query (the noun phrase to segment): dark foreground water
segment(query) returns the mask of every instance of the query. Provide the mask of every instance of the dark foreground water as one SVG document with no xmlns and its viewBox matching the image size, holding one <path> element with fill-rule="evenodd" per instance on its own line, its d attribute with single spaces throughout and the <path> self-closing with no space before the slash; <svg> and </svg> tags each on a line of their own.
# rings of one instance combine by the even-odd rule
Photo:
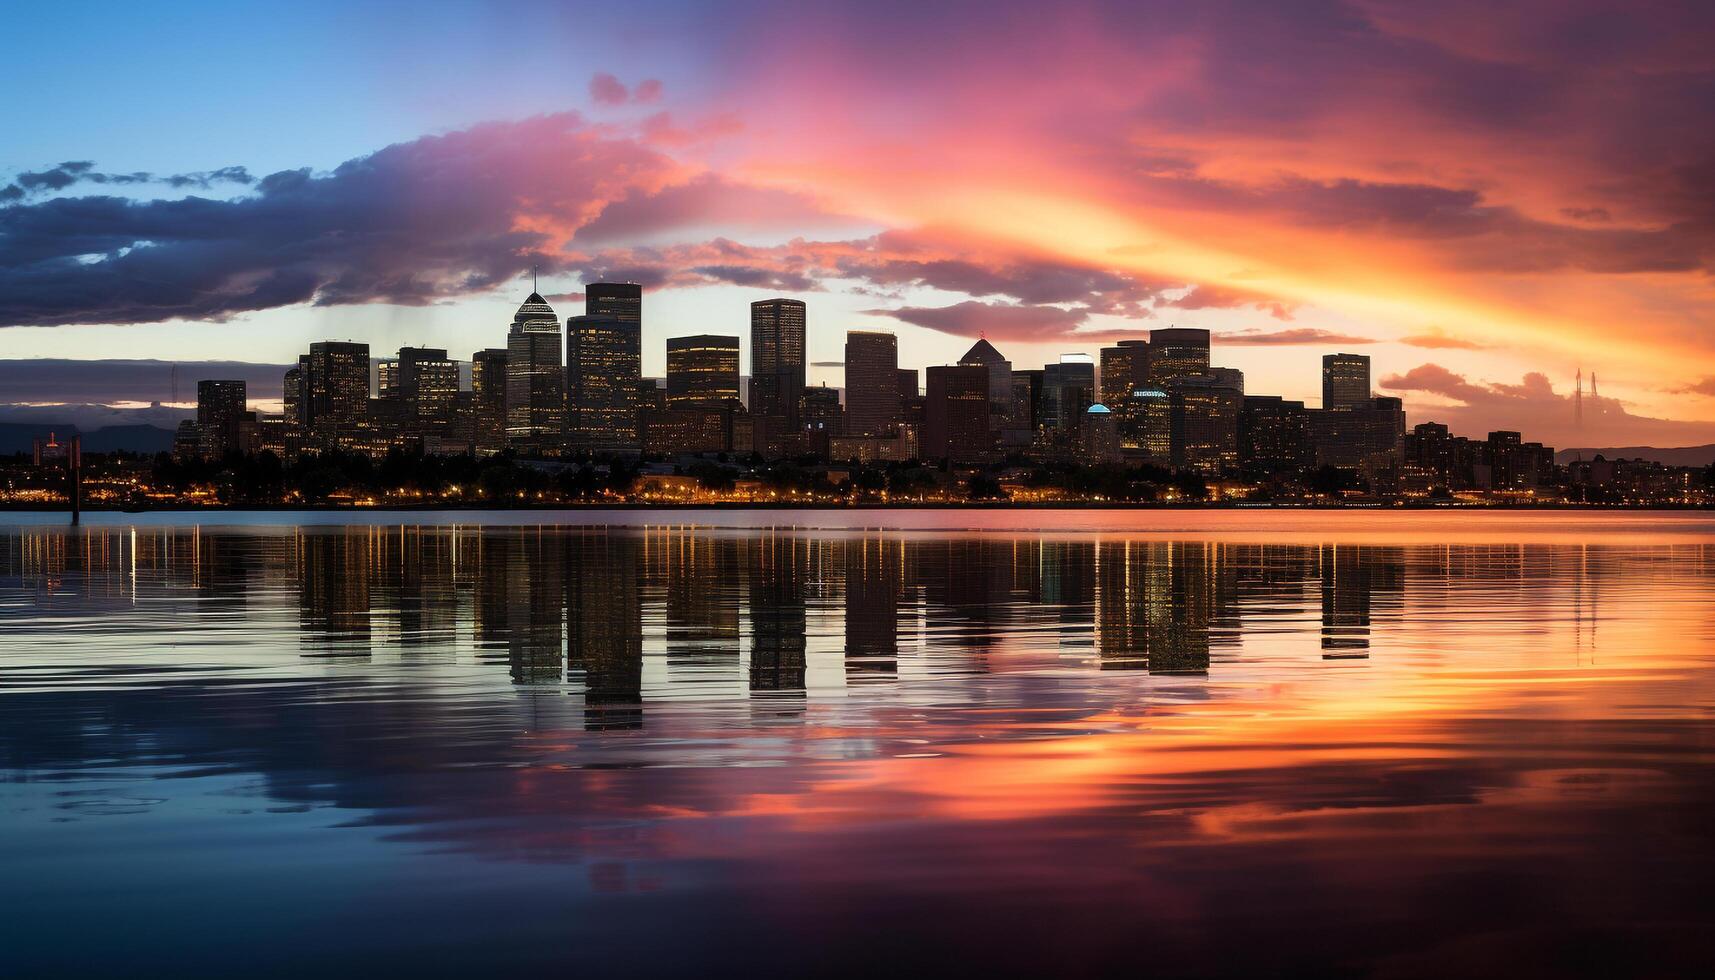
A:
<svg viewBox="0 0 1715 980">
<path fill-rule="evenodd" d="M 132 526 L 0 528 L 0 975 L 426 976 L 703 974 L 908 976 L 1277 974 L 1413 976 L 1706 975 L 1715 959 L 1715 526 L 1696 519 L 1614 515 L 1020 513 L 748 515 L 749 523 L 805 523 L 815 529 L 743 530 L 747 515 L 666 515 L 733 526 L 507 526 L 514 514 L 463 525 L 280 526 L 290 515 L 218 517 L 249 526 Z"/>
</svg>

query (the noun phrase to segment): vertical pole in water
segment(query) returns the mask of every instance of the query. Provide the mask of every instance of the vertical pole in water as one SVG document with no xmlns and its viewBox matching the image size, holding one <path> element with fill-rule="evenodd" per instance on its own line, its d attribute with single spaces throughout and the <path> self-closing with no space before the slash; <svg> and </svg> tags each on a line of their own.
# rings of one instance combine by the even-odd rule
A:
<svg viewBox="0 0 1715 980">
<path fill-rule="evenodd" d="M 81 435 L 70 436 L 68 447 L 67 462 L 69 482 L 69 496 L 71 508 L 71 523 L 74 527 L 80 524 L 81 497 Z"/>
</svg>

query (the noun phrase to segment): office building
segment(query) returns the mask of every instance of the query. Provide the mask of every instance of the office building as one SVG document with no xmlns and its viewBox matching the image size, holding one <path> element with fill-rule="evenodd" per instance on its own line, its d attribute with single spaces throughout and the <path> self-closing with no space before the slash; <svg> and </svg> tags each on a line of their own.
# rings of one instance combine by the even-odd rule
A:
<svg viewBox="0 0 1715 980">
<path fill-rule="evenodd" d="M 1100 401 L 1116 412 L 1135 389 L 1148 387 L 1147 378 L 1149 343 L 1142 340 L 1125 340 L 1115 346 L 1102 349 L 1100 359 Z"/>
<path fill-rule="evenodd" d="M 869 331 L 848 331 L 845 344 L 846 431 L 850 435 L 889 436 L 902 421 L 900 377 L 896 336 L 892 333 Z M 912 371 L 911 386 L 915 396 L 916 378 Z"/>
<path fill-rule="evenodd" d="M 641 310 L 642 286 L 635 283 L 590 283 L 585 286 L 585 315 L 611 317 L 641 327 Z"/>
<path fill-rule="evenodd" d="M 308 354 L 300 357 L 300 420 L 304 427 L 319 438 L 334 436 L 360 425 L 366 417 L 369 399 L 370 376 L 369 345 L 362 343 L 328 341 L 313 343 Z"/>
<path fill-rule="evenodd" d="M 1322 409 L 1343 409 L 1368 407 L 1371 398 L 1370 381 L 1370 357 L 1366 355 L 1336 353 L 1322 356 Z"/>
<path fill-rule="evenodd" d="M 925 421 L 921 446 L 923 458 L 930 461 L 945 461 L 957 464 L 973 464 L 985 461 L 990 454 L 992 444 L 988 389 L 990 373 L 986 365 L 972 364 L 953 366 L 933 366 L 926 369 Z"/>
<path fill-rule="evenodd" d="M 1044 430 L 1067 433 L 1076 432 L 1086 408 L 1095 402 L 1096 389 L 1095 360 L 1086 354 L 1065 354 L 1057 364 L 1046 365 L 1043 371 L 1041 399 L 1041 426 Z"/>
<path fill-rule="evenodd" d="M 801 428 L 801 403 L 806 381 L 805 355 L 807 311 L 804 301 L 776 298 L 751 303 L 751 380 L 750 415 L 763 429 L 767 454 L 783 454 L 797 441 Z"/>
<path fill-rule="evenodd" d="M 716 404 L 688 404 L 663 409 L 653 408 L 641 410 L 639 416 L 639 435 L 642 451 L 649 454 L 666 455 L 693 453 L 715 453 L 733 450 L 734 421 L 744 412 L 735 400 Z"/>
<path fill-rule="evenodd" d="M 1079 440 L 1081 455 L 1084 462 L 1091 465 L 1099 465 L 1119 462 L 1122 457 L 1121 443 L 1115 414 L 1105 405 L 1096 402 L 1085 410 L 1085 418 L 1080 427 Z"/>
<path fill-rule="evenodd" d="M 451 423 L 459 394 L 459 368 L 457 362 L 449 359 L 445 349 L 405 347 L 398 350 L 396 396 L 403 402 L 405 417 L 420 429 L 446 426 Z"/>
<path fill-rule="evenodd" d="M 249 449 L 244 438 L 247 413 L 247 382 L 240 380 L 200 380 L 197 387 L 196 428 L 198 452 L 203 459 L 220 460 L 231 452 L 243 452 Z"/>
<path fill-rule="evenodd" d="M 988 389 L 990 404 L 990 433 L 997 436 L 1008 430 L 1029 428 L 1027 423 L 1020 422 L 1015 416 L 1011 381 L 1012 365 L 987 339 L 981 339 L 960 358 L 959 364 L 983 366 L 989 373 Z"/>
<path fill-rule="evenodd" d="M 1315 465 L 1357 470 L 1388 460 L 1396 463 L 1402 460 L 1405 422 L 1402 403 L 1397 397 L 1370 398 L 1359 404 L 1308 412 Z"/>
<path fill-rule="evenodd" d="M 1309 432 L 1309 417 L 1304 403 L 1272 396 L 1243 396 L 1238 431 L 1240 461 L 1247 467 L 1259 473 L 1293 473 L 1312 463 Z"/>
<path fill-rule="evenodd" d="M 398 358 L 389 358 L 376 361 L 376 394 L 379 399 L 392 399 L 400 396 L 399 368 L 400 364 Z"/>
<path fill-rule="evenodd" d="M 539 293 L 532 293 L 516 312 L 508 336 L 506 365 L 507 375 L 507 442 L 527 451 L 556 452 L 560 449 L 565 427 L 566 375 L 562 357 L 562 343 L 557 315 Z"/>
<path fill-rule="evenodd" d="M 1126 457 L 1137 461 L 1167 468 L 1172 462 L 1172 399 L 1166 391 L 1147 387 L 1136 387 L 1114 410 L 1116 428 L 1121 450 Z"/>
<path fill-rule="evenodd" d="M 1172 405 L 1171 453 L 1174 466 L 1214 474 L 1238 462 L 1238 424 L 1243 395 L 1208 374 L 1179 377 L 1168 392 Z"/>
<path fill-rule="evenodd" d="M 669 407 L 714 407 L 729 403 L 737 404 L 740 399 L 740 338 L 735 336 L 698 335 L 668 339 L 666 343 L 666 398 Z"/>
<path fill-rule="evenodd" d="M 1207 329 L 1170 327 L 1151 330 L 1147 358 L 1147 379 L 1152 386 L 1171 391 L 1172 386 L 1183 378 L 1206 375 L 1210 365 L 1210 335 Z"/>
<path fill-rule="evenodd" d="M 612 314 L 593 314 L 567 318 L 566 329 L 567 366 L 566 370 L 567 432 L 570 445 L 576 449 L 596 451 L 620 451 L 637 449 L 638 393 L 641 380 L 641 328 L 638 320 L 626 320 Z"/>
<path fill-rule="evenodd" d="M 829 441 L 831 437 L 845 434 L 845 419 L 838 389 L 823 386 L 806 389 L 802 399 L 801 420 L 804 447 L 807 451 L 825 456 L 829 449 Z"/>
<path fill-rule="evenodd" d="M 507 423 L 508 349 L 486 349 L 475 352 L 472 359 L 470 408 L 473 418 L 473 447 L 478 454 L 488 455 L 505 449 Z"/>
</svg>

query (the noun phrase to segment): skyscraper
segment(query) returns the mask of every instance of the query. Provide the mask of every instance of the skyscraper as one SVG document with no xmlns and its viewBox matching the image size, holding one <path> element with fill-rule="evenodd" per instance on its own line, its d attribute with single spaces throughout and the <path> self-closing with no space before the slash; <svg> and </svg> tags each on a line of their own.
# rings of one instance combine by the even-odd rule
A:
<svg viewBox="0 0 1715 980">
<path fill-rule="evenodd" d="M 1012 367 L 1010 361 L 985 339 L 980 339 L 961 358 L 959 363 L 963 365 L 981 365 L 989 372 L 988 390 L 990 403 L 990 415 L 989 428 L 992 436 L 1009 429 L 1028 427 L 1015 418 L 1013 392 L 1011 383 Z"/>
<path fill-rule="evenodd" d="M 457 362 L 448 359 L 446 349 L 406 347 L 400 349 L 397 364 L 397 391 L 405 406 L 405 417 L 418 426 L 443 426 L 451 421 L 459 393 L 459 370 Z"/>
<path fill-rule="evenodd" d="M 1088 354 L 1065 354 L 1058 363 L 1048 365 L 1043 369 L 1041 423 L 1043 429 L 1067 432 L 1075 432 L 1086 409 L 1094 402 L 1096 381 L 1094 360 Z"/>
<path fill-rule="evenodd" d="M 868 331 L 848 331 L 845 348 L 846 400 L 846 431 L 851 435 L 883 436 L 891 434 L 902 420 L 896 336 L 892 333 Z M 915 372 L 912 372 L 912 387 L 915 394 Z"/>
<path fill-rule="evenodd" d="M 474 429 L 473 442 L 477 452 L 485 455 L 499 452 L 506 445 L 507 412 L 506 408 L 508 351 L 504 349 L 485 349 L 474 354 L 472 361 L 472 384 L 471 401 Z"/>
<path fill-rule="evenodd" d="M 1322 356 L 1322 409 L 1342 409 L 1367 407 L 1371 399 L 1370 380 L 1370 359 L 1368 355 L 1337 353 Z"/>
<path fill-rule="evenodd" d="M 539 293 L 533 292 L 516 312 L 508 335 L 507 380 L 507 442 L 538 451 L 558 449 L 563 436 L 565 404 L 565 372 L 562 362 L 560 326 L 556 314 Z"/>
<path fill-rule="evenodd" d="M 776 298 L 751 303 L 751 346 L 752 360 L 750 412 L 766 427 L 771 451 L 778 452 L 780 439 L 797 436 L 801 425 L 801 402 L 806 380 L 805 345 L 807 310 L 804 301 Z"/>
<path fill-rule="evenodd" d="M 1133 391 L 1145 385 L 1148 363 L 1149 343 L 1142 340 L 1120 341 L 1116 346 L 1102 349 L 1100 359 L 1100 402 L 1117 413 Z"/>
<path fill-rule="evenodd" d="M 245 450 L 241 436 L 246 411 L 247 393 L 246 381 L 240 380 L 200 380 L 197 389 L 196 425 L 199 436 L 199 450 L 202 458 L 219 460 L 229 452 Z"/>
<path fill-rule="evenodd" d="M 331 435 L 360 423 L 365 417 L 368 406 L 370 377 L 369 345 L 362 343 L 328 341 L 313 343 L 307 356 L 300 358 L 300 402 L 301 420 L 307 429 L 319 436 Z"/>
<path fill-rule="evenodd" d="M 1147 377 L 1153 386 L 1168 390 L 1181 378 L 1206 374 L 1209 368 L 1210 333 L 1207 329 L 1170 327 L 1150 330 Z"/>
<path fill-rule="evenodd" d="M 735 336 L 698 335 L 668 339 L 666 343 L 666 396 L 669 407 L 714 407 L 739 401 L 740 338 Z"/>
<path fill-rule="evenodd" d="M 573 445 L 582 448 L 613 451 L 637 448 L 638 389 L 641 376 L 641 322 L 612 315 L 587 315 L 568 318 L 566 326 L 567 348 L 567 430 Z"/>
<path fill-rule="evenodd" d="M 634 283 L 592 283 L 585 286 L 585 316 L 610 316 L 630 324 L 641 326 L 641 285 Z"/>
<path fill-rule="evenodd" d="M 989 453 L 992 446 L 988 388 L 990 374 L 986 366 L 977 364 L 933 367 L 926 368 L 925 420 L 922 451 L 923 459 L 958 463 L 980 463 Z"/>
</svg>

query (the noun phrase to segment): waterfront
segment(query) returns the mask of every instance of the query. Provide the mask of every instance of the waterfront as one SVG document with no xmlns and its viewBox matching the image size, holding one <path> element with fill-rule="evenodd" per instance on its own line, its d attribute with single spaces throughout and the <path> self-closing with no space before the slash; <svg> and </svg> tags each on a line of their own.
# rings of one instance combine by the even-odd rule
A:
<svg viewBox="0 0 1715 980">
<path fill-rule="evenodd" d="M 607 512 L 552 514 L 364 514 L 93 515 L 86 529 L 17 524 L 0 531 L 0 943 L 22 976 L 166 963 L 185 974 L 589 969 L 624 975 L 681 969 L 861 973 L 964 969 L 1055 975 L 1102 973 L 1528 974 L 1604 968 L 1627 974 L 1706 968 L 1715 731 L 1715 524 L 1694 514 L 997 511 Z"/>
</svg>

